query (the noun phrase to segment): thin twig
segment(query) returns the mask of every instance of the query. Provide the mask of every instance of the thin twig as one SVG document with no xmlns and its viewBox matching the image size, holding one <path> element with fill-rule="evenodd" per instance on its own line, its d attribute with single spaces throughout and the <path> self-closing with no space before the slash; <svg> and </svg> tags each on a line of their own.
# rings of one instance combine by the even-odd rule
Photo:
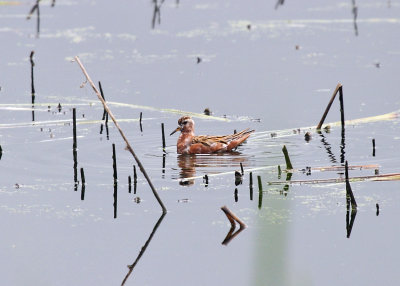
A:
<svg viewBox="0 0 400 286">
<path fill-rule="evenodd" d="M 166 213 L 167 211 L 156 190 L 150 179 L 141 162 L 133 150 L 128 140 L 119 125 L 116 119 L 104 100 L 86 71 L 80 60 L 78 56 L 76 56 L 75 59 L 77 63 L 78 63 L 88 82 L 89 82 L 97 96 L 102 103 L 104 108 L 113 121 L 120 133 L 127 146 L 127 149 L 132 155 L 136 161 L 140 169 L 147 181 L 153 193 L 156 198 L 162 209 L 163 213 Z"/>
</svg>

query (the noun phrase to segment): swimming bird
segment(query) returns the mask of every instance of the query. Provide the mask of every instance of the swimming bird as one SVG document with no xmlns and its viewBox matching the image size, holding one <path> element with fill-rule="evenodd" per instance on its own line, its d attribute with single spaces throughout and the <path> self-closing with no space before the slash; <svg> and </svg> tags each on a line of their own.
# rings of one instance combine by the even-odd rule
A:
<svg viewBox="0 0 400 286">
<path fill-rule="evenodd" d="M 195 124 L 193 119 L 189 116 L 182 116 L 178 121 L 178 127 L 169 135 L 172 135 L 178 131 L 182 131 L 177 142 L 177 153 L 182 154 L 205 154 L 225 152 L 231 151 L 246 140 L 254 130 L 251 130 L 248 128 L 240 132 L 234 134 L 222 136 L 211 136 L 205 135 L 195 136 L 194 131 Z"/>
</svg>

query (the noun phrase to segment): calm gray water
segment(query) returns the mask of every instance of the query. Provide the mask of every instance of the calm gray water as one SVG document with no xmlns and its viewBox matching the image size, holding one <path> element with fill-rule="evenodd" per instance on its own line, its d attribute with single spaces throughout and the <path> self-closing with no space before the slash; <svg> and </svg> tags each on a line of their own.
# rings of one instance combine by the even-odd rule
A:
<svg viewBox="0 0 400 286">
<path fill-rule="evenodd" d="M 396 1 L 309 1 L 302 3 L 287 0 L 280 6 L 274 1 L 165 1 L 161 4 L 148 1 L 58 1 L 51 8 L 51 1 L 40 1 L 40 30 L 37 34 L 37 16 L 25 20 L 35 1 L 0 1 L 0 144 L 2 148 L 0 163 L 0 258 L 2 285 L 120 285 L 125 279 L 126 285 L 397 285 L 400 276 L 397 270 L 400 232 L 396 222 L 400 212 L 399 181 L 362 181 L 350 183 L 359 207 L 356 215 L 346 212 L 345 183 L 285 184 L 286 173 L 278 174 L 278 165 L 285 169 L 282 147 L 287 146 L 294 168 L 341 166 L 343 157 L 352 165 L 377 165 L 371 168 L 349 170 L 352 177 L 399 173 L 399 121 L 397 117 L 346 125 L 344 150 L 340 126 L 332 125 L 330 131 L 319 134 L 307 126 L 316 126 L 338 82 L 343 84 L 346 119 L 371 117 L 399 110 L 398 81 L 400 58 L 399 42 L 400 4 Z M 221 135 L 249 127 L 257 130 L 235 153 L 222 155 L 177 156 L 175 147 L 177 136 L 166 137 L 166 154 L 162 150 L 161 123 L 165 123 L 166 135 L 175 129 L 179 116 L 193 113 L 197 133 Z M 160 221 L 161 211 L 142 174 L 138 173 L 137 189 L 129 193 L 128 176 L 133 176 L 134 161 L 112 122 L 108 124 L 108 135 L 101 121 L 103 109 L 88 83 L 80 88 L 85 79 L 77 63 L 70 61 L 78 54 L 94 82 L 101 81 L 106 98 L 169 211 Z M 77 171 L 84 167 L 86 181 L 84 197 L 81 184 L 74 185 L 72 123 L 72 108 L 77 108 Z M 231 226 L 220 208 L 224 204 L 238 215 L 248 226 L 226 245 L 222 244 Z M 300 170 L 290 177 L 296 181 L 343 178 L 342 171 L 313 171 L 310 176 Z M 115 206 L 112 160 L 112 142 L 116 145 L 118 173 L 117 197 Z M 32 109 L 30 52 L 34 50 L 35 103 Z M 340 121 L 339 104 L 336 98 L 326 122 Z M 243 183 L 235 187 L 234 170 L 240 170 L 240 162 L 245 168 Z M 127 266 L 134 263 L 145 244 L 146 248 L 130 275 Z M 263 192 L 258 191 L 257 176 L 262 176 Z M 253 174 L 253 194 L 249 187 L 249 172 Z M 303 140 L 307 130 L 313 135 L 310 142 Z M 202 115 L 205 107 L 212 111 L 212 117 Z M 372 154 L 372 138 L 376 139 L 376 154 Z M 140 111 L 143 115 L 141 132 L 139 121 Z M 208 174 L 208 185 L 202 178 Z M 376 203 L 381 208 L 377 216 Z"/>
</svg>

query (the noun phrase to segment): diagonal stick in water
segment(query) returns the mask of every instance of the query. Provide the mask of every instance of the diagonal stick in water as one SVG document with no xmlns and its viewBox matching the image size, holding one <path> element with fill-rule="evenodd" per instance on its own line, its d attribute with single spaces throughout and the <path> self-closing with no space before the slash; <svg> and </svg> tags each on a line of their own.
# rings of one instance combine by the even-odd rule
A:
<svg viewBox="0 0 400 286">
<path fill-rule="evenodd" d="M 99 99 L 102 103 L 109 116 L 110 116 L 121 135 L 127 146 L 128 151 L 130 152 L 136 161 L 140 169 L 147 181 L 153 193 L 156 198 L 162 209 L 163 213 L 166 213 L 167 211 L 150 179 L 141 162 L 133 150 L 128 140 L 119 125 L 116 119 L 109 108 L 104 100 L 86 71 L 80 60 L 78 56 L 75 56 L 75 59 L 85 76 L 87 80 L 90 84 Z"/>
<path fill-rule="evenodd" d="M 322 126 L 333 102 L 339 90 L 342 95 L 341 87 L 342 89 L 342 85 L 339 83 L 338 83 L 327 106 L 325 111 L 317 127 L 315 128 L 318 130 L 320 130 Z M 343 123 L 343 120 L 342 121 Z"/>
</svg>

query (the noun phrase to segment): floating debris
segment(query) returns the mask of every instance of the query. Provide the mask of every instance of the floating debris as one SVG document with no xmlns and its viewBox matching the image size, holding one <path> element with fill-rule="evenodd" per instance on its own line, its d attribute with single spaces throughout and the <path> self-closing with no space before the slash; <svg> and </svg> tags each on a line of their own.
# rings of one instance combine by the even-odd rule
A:
<svg viewBox="0 0 400 286">
<path fill-rule="evenodd" d="M 136 197 L 132 200 L 136 203 L 139 204 L 141 201 L 140 197 Z"/>
<path fill-rule="evenodd" d="M 306 132 L 305 135 L 305 141 L 308 143 L 311 139 L 312 137 L 310 132 Z"/>
</svg>

